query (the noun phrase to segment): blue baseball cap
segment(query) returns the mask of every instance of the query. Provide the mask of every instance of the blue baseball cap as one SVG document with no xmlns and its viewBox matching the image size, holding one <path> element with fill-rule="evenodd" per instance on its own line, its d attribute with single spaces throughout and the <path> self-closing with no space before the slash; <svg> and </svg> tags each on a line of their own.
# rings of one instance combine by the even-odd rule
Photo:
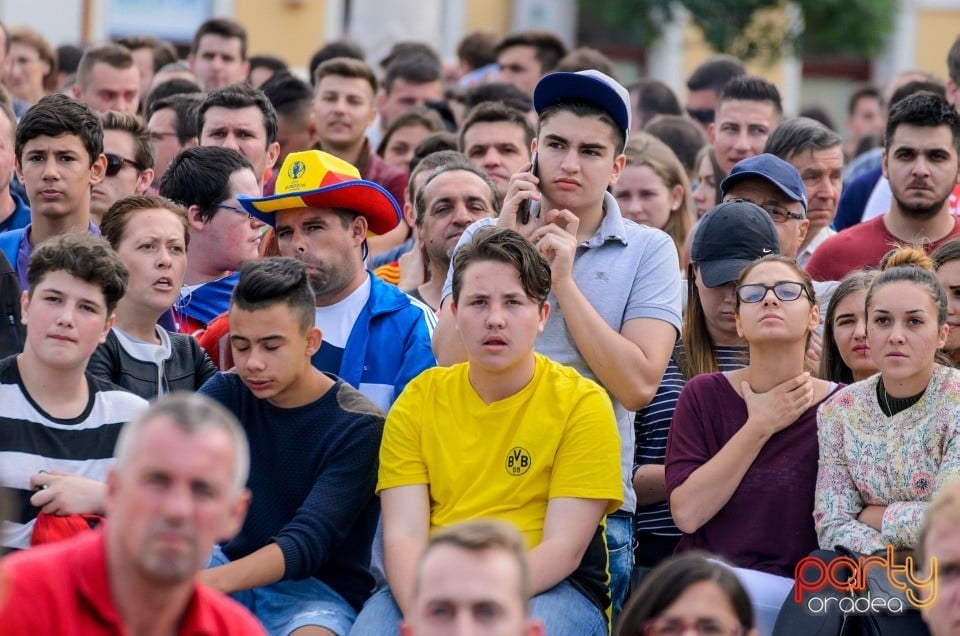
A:
<svg viewBox="0 0 960 636">
<path fill-rule="evenodd" d="M 763 178 L 774 185 L 792 200 L 802 204 L 804 216 L 806 215 L 808 204 L 804 185 L 799 173 L 793 165 L 770 153 L 764 153 L 741 160 L 734 165 L 730 173 L 720 184 L 720 194 L 722 200 L 731 188 L 745 179 L 757 177 Z"/>
<path fill-rule="evenodd" d="M 557 72 L 546 75 L 536 85 L 533 96 L 534 108 L 538 114 L 554 104 L 566 101 L 584 101 L 594 103 L 610 115 L 623 131 L 627 139 L 631 125 L 631 115 L 630 98 L 627 89 L 614 79 L 599 71 L 591 69 L 577 72 Z"/>
</svg>

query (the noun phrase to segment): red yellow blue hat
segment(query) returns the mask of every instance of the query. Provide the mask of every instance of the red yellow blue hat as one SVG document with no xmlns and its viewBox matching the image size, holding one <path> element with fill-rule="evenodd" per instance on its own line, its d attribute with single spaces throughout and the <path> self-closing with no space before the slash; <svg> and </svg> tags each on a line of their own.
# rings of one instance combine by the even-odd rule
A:
<svg viewBox="0 0 960 636">
<path fill-rule="evenodd" d="M 386 189 L 374 182 L 361 179 L 360 174 L 355 166 L 331 154 L 316 150 L 289 153 L 281 167 L 276 181 L 275 194 L 269 197 L 255 198 L 240 195 L 237 200 L 247 212 L 275 228 L 276 223 L 275 212 L 300 208 L 336 208 L 355 212 L 366 218 L 370 233 L 380 235 L 393 229 L 401 222 L 401 212 L 398 204 Z"/>
</svg>

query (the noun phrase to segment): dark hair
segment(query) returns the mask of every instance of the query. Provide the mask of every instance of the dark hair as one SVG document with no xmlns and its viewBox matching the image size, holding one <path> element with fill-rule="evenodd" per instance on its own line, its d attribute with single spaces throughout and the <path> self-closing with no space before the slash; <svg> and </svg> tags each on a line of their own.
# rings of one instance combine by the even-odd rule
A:
<svg viewBox="0 0 960 636">
<path fill-rule="evenodd" d="M 688 91 L 711 90 L 719 94 L 725 85 L 732 79 L 746 74 L 746 70 L 741 61 L 731 55 L 715 55 L 696 67 L 687 80 L 686 84 Z"/>
<path fill-rule="evenodd" d="M 203 36 L 210 34 L 216 35 L 228 39 L 239 39 L 241 46 L 241 59 L 245 60 L 247 55 L 247 33 L 245 28 L 239 23 L 231 19 L 225 18 L 211 18 L 200 25 L 196 31 L 193 38 L 191 48 L 191 54 L 196 55 L 199 50 L 199 45 Z"/>
<path fill-rule="evenodd" d="M 78 46 L 70 44 L 59 45 L 55 50 L 58 72 L 66 74 L 75 74 L 81 58 L 83 54 L 83 49 Z M 10 44 L 8 40 L 8 48 Z"/>
<path fill-rule="evenodd" d="M 313 87 L 318 87 L 324 78 L 331 75 L 341 77 L 364 80 L 370 85 L 372 94 L 376 94 L 378 89 L 376 77 L 372 68 L 362 60 L 348 57 L 340 57 L 327 60 L 320 64 L 313 73 Z"/>
<path fill-rule="evenodd" d="M 614 155 L 622 154 L 626 141 L 626 133 L 607 111 L 591 102 L 574 100 L 557 102 L 543 109 L 539 114 L 536 133 L 539 137 L 543 124 L 555 115 L 561 112 L 567 112 L 581 118 L 588 117 L 596 118 L 607 124 L 611 131 L 614 144 Z"/>
<path fill-rule="evenodd" d="M 506 49 L 518 46 L 532 46 L 535 50 L 535 55 L 541 67 L 541 73 L 544 74 L 554 70 L 559 62 L 567 54 L 567 47 L 557 35 L 550 31 L 544 30 L 526 30 L 513 33 L 507 36 L 500 41 L 496 48 L 498 56 L 503 53 Z"/>
<path fill-rule="evenodd" d="M 501 202 L 495 185 L 487 174 L 464 156 L 458 153 L 458 156 L 432 170 L 420 185 L 415 195 L 414 202 L 416 213 L 415 223 L 417 227 L 422 227 L 426 213 L 425 188 L 437 177 L 445 173 L 453 171 L 462 171 L 472 173 L 481 179 L 488 186 L 492 211 L 494 216 L 499 216 Z"/>
<path fill-rule="evenodd" d="M 866 85 L 859 88 L 852 93 L 849 98 L 847 104 L 847 112 L 848 116 L 852 116 L 861 100 L 866 99 L 876 99 L 882 106 L 883 102 L 882 93 L 878 87 L 871 85 Z"/>
<path fill-rule="evenodd" d="M 867 291 L 878 275 L 876 270 L 855 271 L 845 276 L 832 293 L 824 321 L 822 349 L 819 372 L 819 377 L 825 380 L 849 384 L 854 382 L 853 373 L 841 356 L 836 342 L 834 322 L 839 304 L 847 297 L 853 294 Z"/>
<path fill-rule="evenodd" d="M 77 71 L 77 84 L 84 89 L 89 85 L 90 77 L 94 66 L 99 63 L 106 64 L 114 69 L 123 70 L 128 69 L 134 66 L 134 60 L 129 49 L 118 44 L 109 43 L 90 48 L 85 51 L 79 63 Z"/>
<path fill-rule="evenodd" d="M 466 34 L 458 43 L 455 51 L 458 58 L 469 66 L 472 71 L 497 62 L 496 46 L 499 40 L 499 36 L 496 32 L 489 30 L 475 30 Z"/>
<path fill-rule="evenodd" d="M 750 598 L 731 568 L 713 561 L 706 555 L 694 551 L 666 559 L 648 574 L 639 588 L 634 592 L 621 613 L 615 632 L 615 636 L 636 636 L 644 633 L 644 625 L 649 621 L 658 617 L 680 597 L 689 587 L 702 582 L 713 582 L 724 592 L 740 625 L 746 630 L 754 628 L 754 616 Z"/>
<path fill-rule="evenodd" d="M 15 153 L 18 161 L 22 161 L 22 153 L 26 144 L 33 139 L 41 136 L 58 137 L 65 135 L 75 135 L 81 140 L 89 156 L 91 166 L 103 152 L 103 128 L 100 116 L 86 104 L 60 93 L 53 93 L 42 98 L 23 115 L 16 130 Z"/>
<path fill-rule="evenodd" d="M 200 220 L 207 223 L 219 210 L 213 206 L 231 197 L 229 178 L 238 171 L 246 169 L 253 171 L 252 165 L 245 157 L 232 149 L 216 146 L 200 146 L 186 149 L 177 155 L 169 164 L 160 182 L 159 194 L 187 208 L 193 205 L 198 206 Z"/>
<path fill-rule="evenodd" d="M 399 130 L 403 128 L 419 126 L 428 130 L 428 134 L 446 130 L 442 120 L 435 110 L 422 106 L 418 106 L 404 112 L 392 121 L 384 133 L 375 151 L 377 155 L 383 157 L 393 135 Z"/>
<path fill-rule="evenodd" d="M 309 75 L 311 86 L 315 86 L 315 73 L 317 68 L 324 62 L 331 59 L 339 57 L 357 59 L 361 61 L 365 59 L 365 52 L 361 44 L 349 39 L 344 38 L 329 42 L 314 53 L 309 63 Z"/>
<path fill-rule="evenodd" d="M 151 49 L 153 57 L 153 72 L 157 71 L 166 65 L 178 61 L 178 55 L 176 49 L 172 43 L 166 40 L 161 40 L 155 37 L 146 35 L 131 35 L 115 39 L 116 43 L 127 48 L 132 52 L 138 50 L 147 48 Z"/>
<path fill-rule="evenodd" d="M 403 40 L 395 42 L 385 56 L 380 59 L 379 66 L 382 70 L 386 70 L 390 65 L 401 58 L 416 57 L 424 56 L 435 62 L 437 66 L 442 66 L 442 60 L 438 51 L 432 46 L 426 42 L 419 40 Z"/>
<path fill-rule="evenodd" d="M 653 79 L 640 79 L 632 88 L 637 94 L 637 106 L 635 115 L 640 128 L 647 126 L 655 117 L 664 115 L 679 116 L 684 112 L 674 91 L 664 82 Z"/>
<path fill-rule="evenodd" d="M 133 113 L 112 111 L 107 111 L 101 115 L 104 130 L 118 130 L 130 134 L 133 139 L 134 157 L 137 170 L 141 172 L 146 169 L 155 167 L 155 149 L 145 122 L 139 115 Z"/>
<path fill-rule="evenodd" d="M 715 350 L 715 344 L 707 327 L 706 317 L 696 284 L 698 264 L 692 260 L 687 266 L 687 297 L 686 310 L 683 314 L 682 325 L 683 354 L 677 362 L 683 377 L 688 380 L 695 376 L 719 371 L 718 361 Z"/>
<path fill-rule="evenodd" d="M 771 133 L 766 142 L 763 152 L 772 154 L 786 161 L 807 151 L 817 151 L 839 147 L 842 143 L 841 137 L 818 121 L 804 117 L 798 117 L 781 122 Z"/>
<path fill-rule="evenodd" d="M 940 269 L 943 265 L 949 262 L 960 259 L 960 238 L 954 238 L 943 243 L 929 255 L 933 263 L 935 271 Z"/>
<path fill-rule="evenodd" d="M 945 98 L 946 94 L 945 85 L 940 80 L 934 79 L 915 80 L 908 82 L 897 88 L 891 96 L 889 105 L 891 109 L 898 103 L 902 101 L 906 98 L 920 92 L 929 92 Z"/>
<path fill-rule="evenodd" d="M 297 259 L 289 257 L 267 257 L 245 261 L 241 267 L 239 279 L 231 295 L 230 306 L 246 311 L 259 311 L 280 303 L 286 304 L 294 313 L 304 333 L 315 324 L 315 296 L 310 284 L 305 265 Z"/>
<path fill-rule="evenodd" d="M 577 72 L 585 70 L 597 70 L 617 80 L 616 70 L 610 58 L 595 48 L 581 46 L 570 51 L 560 59 L 553 70 L 559 72 Z"/>
<path fill-rule="evenodd" d="M 946 62 L 947 64 L 948 75 L 954 83 L 960 85 L 960 35 L 958 35 L 951 46 L 948 53 Z"/>
<path fill-rule="evenodd" d="M 277 71 L 261 87 L 261 89 L 273 105 L 279 117 L 284 117 L 285 121 L 305 122 L 309 116 L 313 92 L 310 86 L 305 82 L 287 71 Z"/>
<path fill-rule="evenodd" d="M 86 233 L 76 233 L 70 232 L 52 237 L 35 248 L 30 257 L 27 272 L 27 280 L 31 299 L 34 291 L 46 275 L 58 271 L 65 271 L 72 276 L 99 288 L 104 296 L 108 316 L 113 313 L 118 302 L 125 292 L 129 278 L 128 270 L 106 240 Z"/>
<path fill-rule="evenodd" d="M 931 257 L 926 254 L 922 247 L 907 245 L 893 250 L 885 256 L 882 266 L 882 271 L 876 278 L 870 286 L 866 297 L 866 306 L 868 311 L 874 294 L 883 285 L 899 282 L 909 282 L 925 289 L 938 313 L 938 327 L 942 327 L 946 323 L 947 315 L 947 300 L 945 291 L 934 273 L 934 262 Z"/>
<path fill-rule="evenodd" d="M 248 61 L 249 65 L 248 81 L 253 70 L 257 68 L 264 68 L 275 72 L 288 71 L 289 68 L 285 60 L 277 56 L 271 55 L 257 55 L 250 57 Z"/>
<path fill-rule="evenodd" d="M 198 96 L 196 103 L 198 107 L 205 96 L 200 86 L 194 81 L 184 78 L 180 78 L 174 77 L 158 84 L 148 93 L 144 101 L 145 105 L 145 110 L 148 114 L 148 118 L 156 110 L 154 104 L 159 101 L 175 96 L 182 95 Z M 196 113 L 195 111 L 192 118 L 196 119 Z M 193 125 L 194 129 L 197 123 L 194 121 Z"/>
<path fill-rule="evenodd" d="M 457 142 L 454 134 L 446 131 L 439 131 L 430 134 L 423 138 L 414 150 L 413 156 L 410 162 L 411 169 L 419 163 L 425 157 L 438 152 L 445 151 L 457 151 Z"/>
<path fill-rule="evenodd" d="M 678 115 L 660 115 L 644 127 L 643 131 L 658 138 L 673 150 L 684 167 L 688 174 L 695 174 L 698 169 L 697 158 L 702 149 L 708 145 L 708 139 L 702 127 L 686 117 Z"/>
<path fill-rule="evenodd" d="M 211 91 L 202 102 L 198 111 L 198 134 L 202 136 L 206 113 L 210 108 L 219 107 L 235 110 L 255 106 L 261 111 L 266 132 L 266 147 L 277 140 L 277 113 L 273 106 L 261 90 L 253 88 L 244 82 L 240 82 Z"/>
<path fill-rule="evenodd" d="M 817 122 L 834 132 L 837 130 L 836 124 L 830 114 L 824 106 L 816 104 L 803 107 L 797 116 L 801 118 L 808 118 Z"/>
<path fill-rule="evenodd" d="M 410 54 L 398 57 L 390 62 L 386 68 L 383 83 L 386 93 L 390 93 L 395 82 L 399 79 L 411 84 L 423 84 L 442 81 L 441 65 L 437 60 L 425 54 Z"/>
<path fill-rule="evenodd" d="M 169 108 L 175 113 L 175 129 L 178 141 L 181 146 L 198 137 L 197 124 L 197 112 L 203 97 L 199 92 L 191 94 L 176 94 L 151 102 L 148 111 L 148 118 L 158 111 Z"/>
<path fill-rule="evenodd" d="M 465 151 L 464 140 L 467 131 L 474 125 L 480 123 L 498 123 L 502 122 L 515 125 L 522 130 L 527 149 L 529 147 L 529 143 L 536 133 L 523 112 L 500 102 L 483 102 L 468 111 L 460 128 L 458 140 L 458 146 L 461 152 Z"/>
<path fill-rule="evenodd" d="M 524 293 L 542 308 L 547 299 L 550 290 L 551 280 L 550 265 L 531 243 L 519 233 L 512 229 L 489 226 L 478 229 L 472 240 L 459 248 L 454 255 L 452 280 L 454 305 L 458 302 L 466 269 L 471 263 L 479 261 L 492 261 L 504 263 L 512 266 L 517 270 Z"/>
<path fill-rule="evenodd" d="M 53 91 L 57 88 L 56 84 L 58 69 L 58 62 L 56 53 L 47 40 L 36 30 L 28 26 L 19 26 L 9 29 L 7 44 L 7 53 L 13 43 L 23 44 L 37 51 L 39 57 L 49 65 L 49 72 L 43 76 L 43 88 L 47 91 Z"/>
<path fill-rule="evenodd" d="M 902 124 L 906 124 L 920 127 L 931 127 L 948 126 L 955 150 L 960 153 L 960 116 L 944 97 L 930 92 L 921 92 L 910 96 L 895 104 L 891 107 L 886 126 L 884 138 L 884 149 L 889 152 L 896 129 Z"/>
<path fill-rule="evenodd" d="M 718 97 L 717 110 L 724 101 L 733 100 L 763 102 L 771 102 L 778 117 L 783 113 L 781 96 L 776 86 L 763 78 L 757 76 L 742 75 L 735 77 L 725 84 Z"/>
<path fill-rule="evenodd" d="M 189 226 L 184 207 L 170 200 L 160 196 L 144 194 L 125 197 L 113 203 L 103 216 L 99 227 L 102 235 L 110 244 L 114 250 L 118 249 L 133 213 L 144 210 L 157 209 L 165 209 L 176 215 L 182 222 L 184 233 L 184 245 L 189 245 Z"/>
<path fill-rule="evenodd" d="M 525 113 L 533 109 L 532 97 L 524 90 L 512 84 L 501 82 L 490 82 L 473 86 L 467 89 L 464 96 L 464 102 L 467 109 L 472 109 L 484 102 L 498 102 Z"/>
</svg>

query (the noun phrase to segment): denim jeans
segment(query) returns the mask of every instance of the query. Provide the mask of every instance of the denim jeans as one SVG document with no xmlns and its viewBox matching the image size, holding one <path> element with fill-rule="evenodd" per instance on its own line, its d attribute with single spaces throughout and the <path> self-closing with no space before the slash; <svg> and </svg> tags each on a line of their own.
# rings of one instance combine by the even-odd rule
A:
<svg viewBox="0 0 960 636">
<path fill-rule="evenodd" d="M 632 575 L 634 558 L 633 547 L 634 526 L 632 516 L 609 515 L 606 520 L 606 537 L 608 552 L 610 580 L 610 591 L 612 603 L 612 616 L 615 621 L 621 610 L 628 594 Z"/>
<path fill-rule="evenodd" d="M 545 634 L 551 636 L 606 636 L 608 632 L 606 616 L 571 584 L 565 580 L 556 586 L 533 598 L 530 605 L 531 615 L 545 626 Z M 402 619 L 401 613 L 388 588 L 382 588 L 369 599 L 361 611 L 350 632 L 350 636 L 395 636 L 399 634 L 399 625 Z"/>
</svg>

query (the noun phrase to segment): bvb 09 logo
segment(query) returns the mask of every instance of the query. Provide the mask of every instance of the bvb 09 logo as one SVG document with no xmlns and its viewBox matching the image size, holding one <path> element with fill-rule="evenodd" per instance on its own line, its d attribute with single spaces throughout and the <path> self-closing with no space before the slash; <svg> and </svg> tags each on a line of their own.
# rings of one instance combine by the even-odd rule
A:
<svg viewBox="0 0 960 636">
<path fill-rule="evenodd" d="M 531 466 L 532 460 L 528 451 L 521 447 L 514 447 L 508 453 L 505 466 L 508 473 L 513 476 L 518 476 L 527 472 Z"/>
</svg>

